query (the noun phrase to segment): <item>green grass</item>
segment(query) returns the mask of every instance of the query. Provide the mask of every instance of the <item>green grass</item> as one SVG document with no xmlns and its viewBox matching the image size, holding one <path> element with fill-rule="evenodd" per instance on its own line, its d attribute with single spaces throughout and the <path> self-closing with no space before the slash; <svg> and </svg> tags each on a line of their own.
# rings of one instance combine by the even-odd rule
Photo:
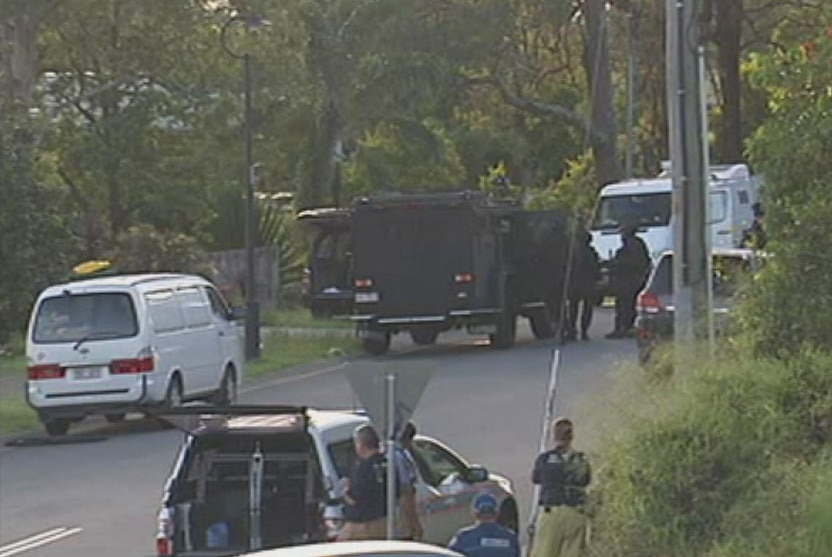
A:
<svg viewBox="0 0 832 557">
<path fill-rule="evenodd" d="M 0 356 L 0 378 L 5 377 L 16 377 L 22 380 L 25 378 L 26 368 L 26 361 L 24 356 Z"/>
<path fill-rule="evenodd" d="M 259 360 L 248 363 L 246 373 L 249 377 L 259 377 L 269 374 L 278 372 L 294 366 L 335 357 L 353 355 L 359 353 L 359 344 L 354 337 L 340 334 L 308 336 L 277 334 L 273 334 L 265 337 L 263 341 L 263 350 Z"/>
<path fill-rule="evenodd" d="M 263 318 L 263 324 L 272 327 L 304 328 L 321 329 L 350 329 L 354 325 L 347 319 L 336 318 L 334 319 L 319 319 L 312 316 L 310 311 L 304 308 L 275 310 L 266 313 Z"/>
<path fill-rule="evenodd" d="M 5 396 L 0 399 L 0 434 L 10 434 L 33 430 L 37 428 L 39 422 L 36 414 L 28 405 L 22 396 Z"/>
</svg>

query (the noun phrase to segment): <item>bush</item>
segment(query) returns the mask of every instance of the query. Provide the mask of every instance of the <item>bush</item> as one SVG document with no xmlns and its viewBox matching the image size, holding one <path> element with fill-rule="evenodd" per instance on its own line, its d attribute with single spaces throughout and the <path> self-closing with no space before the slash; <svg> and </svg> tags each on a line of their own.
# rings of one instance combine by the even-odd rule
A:
<svg viewBox="0 0 832 557">
<path fill-rule="evenodd" d="M 642 379 L 641 400 L 634 401 L 641 415 L 630 412 L 627 429 L 611 440 L 603 454 L 599 484 L 597 522 L 599 554 L 612 556 L 685 555 L 820 555 L 811 551 L 818 542 L 810 533 L 808 514 L 810 495 L 820 485 L 832 486 L 830 475 L 823 473 L 832 433 L 832 355 L 804 352 L 788 363 L 775 360 L 754 359 L 743 353 L 712 366 L 691 366 L 687 373 L 658 382 Z M 759 527 L 767 523 L 777 524 L 776 528 Z M 653 406 L 650 412 L 643 412 L 646 404 Z"/>
</svg>

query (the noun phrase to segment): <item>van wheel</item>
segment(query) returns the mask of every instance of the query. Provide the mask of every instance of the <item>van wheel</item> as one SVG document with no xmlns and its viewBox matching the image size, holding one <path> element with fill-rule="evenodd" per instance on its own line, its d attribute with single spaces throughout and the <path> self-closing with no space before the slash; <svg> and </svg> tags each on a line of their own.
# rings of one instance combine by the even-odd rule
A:
<svg viewBox="0 0 832 557">
<path fill-rule="evenodd" d="M 126 416 L 125 412 L 120 412 L 118 413 L 109 413 L 105 414 L 106 421 L 113 424 L 123 422 Z"/>
<path fill-rule="evenodd" d="M 168 408 L 176 408 L 182 406 L 184 401 L 183 396 L 183 391 L 181 379 L 177 374 L 172 378 L 165 397 L 165 406 Z"/>
<path fill-rule="evenodd" d="M 235 379 L 234 369 L 229 367 L 225 373 L 220 388 L 217 393 L 215 400 L 215 403 L 220 406 L 229 406 L 235 404 L 237 401 L 237 385 Z"/>
<path fill-rule="evenodd" d="M 44 422 L 44 427 L 49 436 L 57 437 L 65 435 L 68 431 L 70 426 L 70 421 L 67 419 L 50 419 Z"/>
</svg>

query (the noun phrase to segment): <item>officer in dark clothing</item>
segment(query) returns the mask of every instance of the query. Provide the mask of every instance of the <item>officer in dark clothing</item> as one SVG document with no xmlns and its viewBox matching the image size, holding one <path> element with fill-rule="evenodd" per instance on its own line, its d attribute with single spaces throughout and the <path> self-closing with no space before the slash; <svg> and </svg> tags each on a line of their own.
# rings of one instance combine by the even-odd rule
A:
<svg viewBox="0 0 832 557">
<path fill-rule="evenodd" d="M 767 242 L 767 237 L 762 224 L 765 213 L 761 204 L 758 202 L 752 205 L 752 209 L 754 217 L 752 224 L 748 229 L 744 231 L 740 246 L 753 249 L 764 249 Z"/>
<path fill-rule="evenodd" d="M 338 537 L 338 541 L 386 539 L 386 491 L 387 465 L 386 458 L 380 452 L 380 440 L 376 431 L 370 425 L 363 425 L 356 429 L 354 436 L 355 449 L 358 459 L 348 482 L 344 497 L 346 503 L 344 512 L 345 524 Z"/>
<path fill-rule="evenodd" d="M 607 338 L 624 338 L 628 336 L 635 322 L 637 296 L 645 285 L 651 266 L 649 252 L 643 240 L 636 235 L 637 226 L 631 225 L 624 225 L 621 232 L 622 246 L 616 253 L 612 262 L 613 284 L 616 301 L 615 306 L 616 311 L 614 331 L 607 335 Z"/>
<path fill-rule="evenodd" d="M 535 463 L 532 475 L 532 482 L 541 486 L 539 500 L 540 509 L 537 518 L 530 557 L 583 557 L 588 550 L 588 519 L 581 511 L 586 499 L 585 490 L 591 479 L 591 470 L 585 455 L 572 449 L 573 425 L 569 419 L 559 418 L 553 425 L 554 448 L 539 455 Z"/>
<path fill-rule="evenodd" d="M 592 320 L 594 307 L 597 302 L 597 293 L 596 286 L 600 278 L 600 269 L 599 256 L 591 244 L 592 237 L 589 233 L 584 231 L 581 239 L 576 244 L 573 251 L 567 293 L 568 291 L 567 321 L 564 333 L 564 340 L 572 341 L 577 339 L 577 325 L 579 309 L 581 310 L 580 330 L 582 340 L 589 340 L 588 331 Z"/>
<path fill-rule="evenodd" d="M 475 498 L 473 504 L 473 512 L 477 521 L 475 525 L 461 530 L 452 539 L 448 548 L 468 557 L 520 557 L 520 549 L 518 537 L 514 531 L 504 527 L 497 523 L 498 509 L 498 503 L 495 497 L 488 493 L 482 493 Z"/>
</svg>

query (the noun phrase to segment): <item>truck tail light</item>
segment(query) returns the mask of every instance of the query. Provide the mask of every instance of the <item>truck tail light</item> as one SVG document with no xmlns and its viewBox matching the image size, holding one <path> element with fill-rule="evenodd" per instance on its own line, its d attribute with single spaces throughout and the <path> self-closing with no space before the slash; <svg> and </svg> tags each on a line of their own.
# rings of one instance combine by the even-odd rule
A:
<svg viewBox="0 0 832 557">
<path fill-rule="evenodd" d="M 57 364 L 40 364 L 27 367 L 27 378 L 30 380 L 36 380 L 57 379 L 65 377 L 66 369 Z"/>
<path fill-rule="evenodd" d="M 165 557 L 173 555 L 172 550 L 172 542 L 169 538 L 160 536 L 156 538 L 157 555 L 161 557 Z"/>
<path fill-rule="evenodd" d="M 463 284 L 468 284 L 474 282 L 474 275 L 470 273 L 459 273 L 461 274 L 456 274 L 454 278 L 456 283 Z"/>
<path fill-rule="evenodd" d="M 373 280 L 371 279 L 356 279 L 355 284 L 356 288 L 368 288 L 373 286 Z"/>
</svg>

